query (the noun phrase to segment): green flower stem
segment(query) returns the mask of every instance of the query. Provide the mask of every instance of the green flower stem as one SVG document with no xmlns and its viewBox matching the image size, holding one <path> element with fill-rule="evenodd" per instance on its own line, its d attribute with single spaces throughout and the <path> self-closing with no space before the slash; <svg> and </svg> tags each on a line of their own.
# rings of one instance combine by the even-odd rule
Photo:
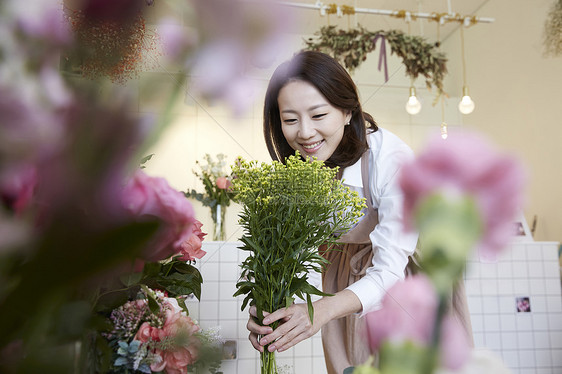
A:
<svg viewBox="0 0 562 374">
<path fill-rule="evenodd" d="M 275 352 L 269 352 L 264 346 L 264 352 L 260 353 L 261 369 L 261 374 L 277 374 L 278 372 L 276 361 Z"/>
<path fill-rule="evenodd" d="M 442 333 L 442 325 L 443 319 L 446 313 L 448 305 L 448 296 L 443 293 L 439 293 L 439 302 L 431 339 L 431 343 L 429 349 L 429 354 L 426 356 L 425 365 L 422 371 L 422 374 L 432 374 L 438 366 L 439 362 L 441 333 Z"/>
</svg>

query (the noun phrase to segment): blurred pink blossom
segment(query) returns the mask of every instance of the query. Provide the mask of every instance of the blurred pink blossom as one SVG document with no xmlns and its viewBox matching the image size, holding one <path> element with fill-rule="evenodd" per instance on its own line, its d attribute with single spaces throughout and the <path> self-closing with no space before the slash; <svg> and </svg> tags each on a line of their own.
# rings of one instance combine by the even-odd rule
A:
<svg viewBox="0 0 562 374">
<path fill-rule="evenodd" d="M 195 259 L 195 258 L 200 259 L 207 253 L 202 250 L 202 242 L 207 234 L 201 231 L 202 223 L 196 219 L 192 227 L 192 233 L 188 240 L 181 243 L 180 248 L 180 254 L 183 255 L 177 259 L 184 261 L 191 261 Z"/>
<path fill-rule="evenodd" d="M 19 165 L 14 164 L 4 170 L 0 170 L 0 199 L 12 209 L 16 215 L 19 215 L 30 205 L 37 182 L 37 171 L 35 167 L 29 164 Z"/>
<path fill-rule="evenodd" d="M 47 96 L 54 110 L 60 110 L 69 107 L 73 101 L 72 94 L 64 82 L 60 73 L 55 67 L 48 65 L 42 66 L 39 76 L 41 85 L 43 92 L 48 93 Z"/>
<path fill-rule="evenodd" d="M 178 24 L 174 20 L 168 19 L 161 20 L 157 29 L 165 53 L 173 58 L 176 58 L 187 53 L 192 48 L 196 46 L 199 38 L 198 31 L 193 28 L 184 27 Z"/>
<path fill-rule="evenodd" d="M 438 300 L 436 291 L 429 279 L 424 275 L 415 275 L 395 284 L 383 299 L 381 309 L 370 313 L 366 315 L 367 331 L 370 345 L 372 350 L 378 350 L 383 342 L 387 341 L 394 344 L 400 344 L 406 341 L 411 341 L 422 346 L 430 345 L 437 312 Z M 470 350 L 469 342 L 463 329 L 457 321 L 450 316 L 446 316 L 442 325 L 441 344 L 441 354 L 442 364 L 449 368 L 459 368 L 469 356 Z"/>
<path fill-rule="evenodd" d="M 205 43 L 186 63 L 192 77 L 188 87 L 195 93 L 211 100 L 216 99 L 225 101 L 238 116 L 253 104 L 257 90 L 257 82 L 248 76 L 248 70 L 252 65 L 263 68 L 273 64 L 276 56 L 285 48 L 283 34 L 291 28 L 293 20 L 286 8 L 268 0 L 248 4 L 239 0 L 194 0 L 193 4 L 199 17 L 201 38 Z"/>
<path fill-rule="evenodd" d="M 51 0 L 29 0 L 24 2 L 17 0 L 6 0 L 11 6 L 11 10 L 15 16 L 15 21 L 19 28 L 25 35 L 39 39 L 45 40 L 55 45 L 67 45 L 72 39 L 72 34 L 68 25 L 64 18 L 63 7 L 62 2 L 54 2 Z"/>
<path fill-rule="evenodd" d="M 41 159 L 59 147 L 64 137 L 64 122 L 61 116 L 51 107 L 45 105 L 37 91 L 32 90 L 36 87 L 18 87 L 0 82 L 0 155 L 5 160 L 10 159 L 31 161 Z"/>
<path fill-rule="evenodd" d="M 230 187 L 232 184 L 232 183 L 227 177 L 223 176 L 224 177 L 218 177 L 216 180 L 216 184 L 219 189 L 223 189 L 224 190 L 230 188 Z"/>
<path fill-rule="evenodd" d="M 512 157 L 498 153 L 490 143 L 477 134 L 467 133 L 459 133 L 451 136 L 445 141 L 437 138 L 429 144 L 426 151 L 421 154 L 411 163 L 403 167 L 400 179 L 401 186 L 405 196 L 404 209 L 405 225 L 408 229 L 415 225 L 415 208 L 425 197 L 439 192 L 449 195 L 468 195 L 474 198 L 480 211 L 484 232 L 478 246 L 481 256 L 493 259 L 498 251 L 504 248 L 512 236 L 513 219 L 520 208 L 523 200 L 524 173 L 518 162 Z"/>
<path fill-rule="evenodd" d="M 148 261 L 157 261 L 165 259 L 179 252 L 182 244 L 192 235 L 192 227 L 195 220 L 192 206 L 183 194 L 169 186 L 168 182 L 164 178 L 150 177 L 140 170 L 137 170 L 122 192 L 122 201 L 126 210 L 139 220 L 156 218 L 161 221 L 161 226 L 142 257 Z"/>
</svg>

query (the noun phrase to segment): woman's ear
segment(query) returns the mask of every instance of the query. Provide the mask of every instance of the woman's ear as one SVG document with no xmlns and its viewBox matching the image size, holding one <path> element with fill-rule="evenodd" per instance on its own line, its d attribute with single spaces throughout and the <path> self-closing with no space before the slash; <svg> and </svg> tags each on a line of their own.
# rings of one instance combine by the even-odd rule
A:
<svg viewBox="0 0 562 374">
<path fill-rule="evenodd" d="M 345 119 L 345 124 L 348 125 L 349 125 L 352 118 L 352 113 L 351 111 L 347 111 Z"/>
</svg>

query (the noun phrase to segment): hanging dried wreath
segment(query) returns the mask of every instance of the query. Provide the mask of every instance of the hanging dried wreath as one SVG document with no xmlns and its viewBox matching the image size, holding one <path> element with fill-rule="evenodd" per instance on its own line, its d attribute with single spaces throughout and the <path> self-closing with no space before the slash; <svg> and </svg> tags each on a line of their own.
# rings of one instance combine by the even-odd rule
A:
<svg viewBox="0 0 562 374">
<path fill-rule="evenodd" d="M 549 12 L 545 22 L 544 35 L 545 56 L 558 56 L 562 55 L 562 0 L 558 0 L 552 7 Z"/>
<path fill-rule="evenodd" d="M 140 72 L 156 67 L 157 63 L 155 59 L 158 54 L 158 36 L 153 32 L 147 31 L 144 18 L 140 12 L 134 18 L 125 22 L 109 19 L 93 19 L 86 17 L 81 10 L 67 11 L 67 17 L 77 40 L 81 52 L 79 56 L 68 57 L 77 60 L 72 62 L 78 65 L 77 70 L 85 77 L 92 79 L 103 77 L 109 77 L 111 81 L 122 84 L 131 79 L 138 77 Z"/>
<path fill-rule="evenodd" d="M 437 89 L 439 98 L 443 93 L 443 79 L 447 72 L 445 55 L 439 50 L 437 45 L 428 43 L 422 37 L 410 35 L 398 30 L 380 31 L 370 32 L 361 27 L 349 30 L 336 30 L 335 26 L 326 26 L 316 33 L 318 39 L 310 38 L 305 41 L 307 50 L 320 51 L 331 55 L 343 64 L 348 70 L 352 71 L 365 61 L 368 53 L 375 51 L 377 41 L 381 38 L 381 55 L 379 61 L 379 71 L 384 58 L 385 39 L 389 44 L 392 52 L 400 57 L 406 69 L 406 75 L 415 80 L 420 74 L 425 77 L 426 84 L 429 89 L 434 85 Z"/>
</svg>

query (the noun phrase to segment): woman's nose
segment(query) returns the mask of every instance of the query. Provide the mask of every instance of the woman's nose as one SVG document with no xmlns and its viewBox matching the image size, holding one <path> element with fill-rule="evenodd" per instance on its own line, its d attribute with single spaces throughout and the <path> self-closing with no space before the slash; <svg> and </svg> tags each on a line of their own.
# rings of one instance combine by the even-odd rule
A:
<svg viewBox="0 0 562 374">
<path fill-rule="evenodd" d="M 308 120 L 303 120 L 300 125 L 298 134 L 301 139 L 308 139 L 314 136 L 316 131 L 314 125 Z"/>
</svg>

